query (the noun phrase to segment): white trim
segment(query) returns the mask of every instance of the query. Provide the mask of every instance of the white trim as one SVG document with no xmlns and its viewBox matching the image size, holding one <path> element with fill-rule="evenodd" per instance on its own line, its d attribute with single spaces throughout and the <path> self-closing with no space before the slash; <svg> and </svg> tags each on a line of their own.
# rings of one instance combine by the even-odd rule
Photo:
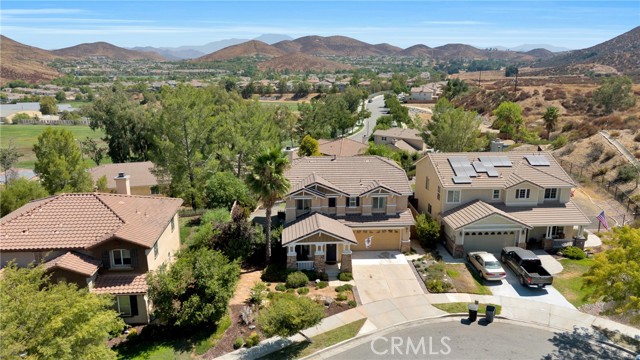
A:
<svg viewBox="0 0 640 360">
<path fill-rule="evenodd" d="M 461 190 L 446 190 L 446 196 L 445 203 L 448 204 L 459 204 L 461 201 Z M 457 192 L 458 194 L 458 200 L 456 201 L 449 201 L 449 196 L 448 196 L 450 192 Z"/>
<path fill-rule="evenodd" d="M 129 295 L 116 295 L 116 300 L 118 311 L 119 314 L 124 317 L 131 317 L 133 312 L 132 313 L 132 309 Z M 125 298 L 128 303 L 129 311 L 129 313 L 124 314 L 121 310 L 120 300 L 121 298 Z M 138 295 L 133 295 L 136 296 Z"/>
</svg>

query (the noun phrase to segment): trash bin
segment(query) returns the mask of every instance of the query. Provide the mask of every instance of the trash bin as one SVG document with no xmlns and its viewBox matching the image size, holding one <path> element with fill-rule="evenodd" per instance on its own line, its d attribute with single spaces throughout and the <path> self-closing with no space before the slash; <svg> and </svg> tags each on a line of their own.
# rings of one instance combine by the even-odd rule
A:
<svg viewBox="0 0 640 360">
<path fill-rule="evenodd" d="M 486 319 L 487 323 L 492 323 L 494 319 L 496 310 L 496 307 L 491 305 L 487 305 L 486 308 Z"/>
<path fill-rule="evenodd" d="M 468 304 L 469 320 L 471 322 L 475 322 L 477 318 L 478 308 L 478 304 Z"/>
</svg>

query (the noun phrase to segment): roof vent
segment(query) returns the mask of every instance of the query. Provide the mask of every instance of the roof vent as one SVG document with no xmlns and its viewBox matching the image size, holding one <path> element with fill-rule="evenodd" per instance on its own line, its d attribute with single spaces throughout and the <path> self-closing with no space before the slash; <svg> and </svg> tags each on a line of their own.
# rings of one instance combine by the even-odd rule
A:
<svg viewBox="0 0 640 360">
<path fill-rule="evenodd" d="M 118 176 L 119 178 L 123 178 L 125 177 L 125 173 L 124 172 L 120 172 L 119 174 L 118 172 Z"/>
</svg>

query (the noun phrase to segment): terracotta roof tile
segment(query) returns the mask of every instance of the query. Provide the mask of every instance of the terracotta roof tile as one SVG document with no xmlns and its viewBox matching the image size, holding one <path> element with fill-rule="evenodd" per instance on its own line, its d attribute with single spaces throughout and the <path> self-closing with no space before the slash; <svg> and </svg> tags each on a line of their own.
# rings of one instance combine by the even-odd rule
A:
<svg viewBox="0 0 640 360">
<path fill-rule="evenodd" d="M 323 232 L 335 237 L 357 244 L 357 241 L 353 233 L 352 229 L 348 227 L 336 220 L 318 213 L 314 213 L 307 216 L 296 220 L 283 229 L 282 236 L 282 244 L 284 245 L 302 238 L 319 232 Z"/>
<path fill-rule="evenodd" d="M 95 183 L 100 177 L 105 176 L 107 180 L 107 188 L 112 189 L 116 189 L 116 184 L 114 178 L 120 173 L 125 173 L 126 175 L 130 175 L 130 187 L 145 186 L 150 186 L 159 185 L 156 176 L 151 171 L 154 167 L 153 163 L 149 161 L 146 162 L 135 162 L 127 163 L 107 164 L 98 166 L 91 169 L 89 171 Z"/>
<path fill-rule="evenodd" d="M 139 273 L 128 273 L 124 274 L 113 274 L 99 275 L 96 279 L 95 284 L 91 291 L 92 292 L 100 294 L 112 294 L 116 295 L 135 294 L 139 294 L 146 293 L 148 288 L 146 281 L 146 273 L 141 274 Z"/>
<path fill-rule="evenodd" d="M 335 155 L 338 156 L 355 156 L 364 154 L 368 148 L 368 144 L 364 144 L 346 137 L 334 140 L 319 140 L 319 150 L 321 154 L 329 156 Z"/>
<path fill-rule="evenodd" d="M 75 272 L 90 277 L 97 271 L 101 264 L 101 261 L 80 253 L 70 251 L 48 261 L 44 265 L 45 269 L 49 270 L 53 270 L 58 268 Z"/>
</svg>

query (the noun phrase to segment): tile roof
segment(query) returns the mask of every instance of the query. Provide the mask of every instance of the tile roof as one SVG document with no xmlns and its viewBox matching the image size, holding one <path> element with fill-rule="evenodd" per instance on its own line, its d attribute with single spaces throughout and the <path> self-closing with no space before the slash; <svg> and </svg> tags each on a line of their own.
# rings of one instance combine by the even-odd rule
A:
<svg viewBox="0 0 640 360">
<path fill-rule="evenodd" d="M 376 156 L 358 156 L 354 157 L 307 157 L 295 160 L 285 174 L 290 181 L 292 189 L 299 189 L 299 183 L 304 183 L 311 174 L 315 173 L 345 193 L 351 196 L 357 196 L 363 193 L 375 179 L 397 192 L 404 195 L 411 195 L 412 193 L 405 171 L 393 161 Z"/>
<path fill-rule="evenodd" d="M 392 215 L 374 214 L 366 216 L 364 215 L 347 215 L 344 217 L 336 219 L 340 222 L 352 228 L 366 228 L 370 227 L 374 228 L 381 227 L 402 227 L 414 225 L 414 219 L 409 208 L 403 212 L 398 214 Z"/>
<path fill-rule="evenodd" d="M 405 141 L 401 139 L 396 141 L 393 145 L 395 147 L 401 150 L 407 151 L 409 153 L 421 151 L 424 149 L 418 149 L 413 146 Z"/>
<path fill-rule="evenodd" d="M 71 251 L 70 251 L 48 261 L 43 264 L 46 270 L 62 269 L 72 271 L 84 275 L 88 277 L 93 275 L 97 271 L 101 264 L 101 261 L 86 255 Z"/>
<path fill-rule="evenodd" d="M 379 129 L 375 131 L 373 135 L 376 135 L 396 138 L 399 139 L 403 139 L 418 140 L 423 141 L 423 140 L 420 134 L 422 132 L 419 130 L 406 128 L 394 127 L 385 130 Z"/>
<path fill-rule="evenodd" d="M 517 218 L 531 226 L 545 226 L 568 225 L 588 225 L 592 223 L 592 219 L 589 219 L 573 201 L 565 203 L 552 203 L 540 205 L 533 207 L 508 207 L 501 204 L 496 206 L 496 208 L 505 212 L 512 216 Z"/>
<path fill-rule="evenodd" d="M 339 187 L 335 185 L 323 178 L 315 172 L 313 172 L 308 176 L 294 185 L 296 186 L 292 186 L 289 193 L 293 193 L 305 188 L 313 184 L 317 184 L 327 188 L 333 189 L 339 192 L 343 192 Z"/>
<path fill-rule="evenodd" d="M 467 153 L 430 153 L 417 162 L 418 168 L 423 161 L 431 161 L 441 182 L 445 188 L 459 188 L 500 189 L 507 188 L 526 180 L 542 187 L 576 187 L 575 183 L 567 173 L 561 167 L 550 153 L 542 152 L 471 152 Z M 473 177 L 470 184 L 455 184 L 452 179 L 455 174 L 448 160 L 451 157 L 466 157 L 472 163 L 477 161 L 481 158 L 506 157 L 513 165 L 509 167 L 494 167 L 499 174 L 499 177 L 488 177 L 486 173 L 478 173 L 479 177 Z M 524 156 L 531 155 L 544 155 L 549 161 L 550 166 L 531 166 Z"/>
<path fill-rule="evenodd" d="M 114 194 L 90 193 L 79 193 L 75 194 L 62 194 L 31 202 L 0 219 L 0 250 L 76 249 L 88 248 L 115 237 L 150 248 L 164 230 L 182 204 L 182 199 Z"/>
<path fill-rule="evenodd" d="M 101 165 L 90 169 L 89 172 L 93 178 L 94 184 L 101 176 L 106 176 L 107 180 L 107 188 L 112 189 L 116 189 L 116 184 L 114 179 L 120 172 L 130 176 L 130 187 L 147 186 L 159 185 L 156 176 L 151 171 L 154 167 L 153 163 L 149 161 L 145 162 L 140 162 L 122 163 Z"/>
<path fill-rule="evenodd" d="M 125 274 L 113 274 L 99 275 L 96 279 L 94 287 L 91 290 L 91 292 L 101 294 L 112 294 L 116 295 L 137 294 L 146 293 L 148 288 L 146 281 L 146 273 L 127 273 Z"/>
<path fill-rule="evenodd" d="M 361 155 L 365 153 L 368 147 L 368 144 L 364 144 L 346 137 L 334 140 L 327 140 L 319 139 L 319 150 L 321 154 L 329 156 L 335 155 L 338 156 L 352 156 Z"/>
<path fill-rule="evenodd" d="M 283 229 L 282 236 L 282 245 L 285 245 L 289 243 L 314 234 L 317 233 L 322 232 L 334 237 L 357 244 L 357 241 L 353 233 L 352 229 L 337 220 L 318 213 L 314 213 L 299 219 L 289 224 Z"/>
<path fill-rule="evenodd" d="M 512 215 L 480 200 L 476 200 L 471 202 L 454 208 L 442 213 L 442 220 L 445 222 L 455 230 L 474 223 L 493 215 L 499 215 L 514 222 L 518 223 L 528 228 L 532 228 L 527 223 Z"/>
</svg>

